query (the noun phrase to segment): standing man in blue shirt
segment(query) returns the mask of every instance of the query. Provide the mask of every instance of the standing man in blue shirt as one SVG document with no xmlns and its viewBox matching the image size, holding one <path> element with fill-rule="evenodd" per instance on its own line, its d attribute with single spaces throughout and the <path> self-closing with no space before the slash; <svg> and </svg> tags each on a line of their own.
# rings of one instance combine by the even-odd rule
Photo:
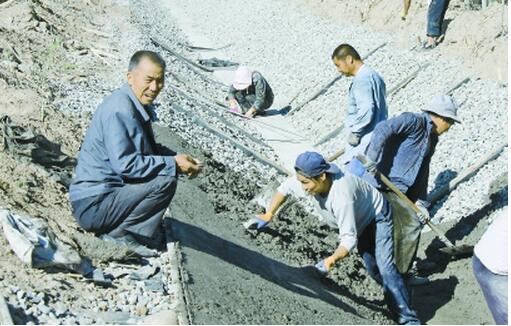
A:
<svg viewBox="0 0 511 326">
<path fill-rule="evenodd" d="M 106 98 L 94 113 L 79 154 L 74 180 L 70 187 L 70 198 L 73 214 L 82 228 L 98 235 L 107 235 L 123 243 L 134 244 L 142 244 L 152 248 L 163 249 L 164 237 L 161 223 L 164 212 L 172 199 L 176 188 L 178 172 L 191 176 L 198 174 L 202 166 L 201 162 L 186 154 L 178 154 L 156 143 L 151 124 L 152 104 L 164 86 L 164 73 L 166 64 L 159 54 L 149 51 L 138 51 L 132 57 L 129 63 L 126 84 Z"/>
<path fill-rule="evenodd" d="M 374 70 L 363 62 L 357 51 L 350 44 L 341 44 L 334 51 L 332 55 L 333 62 L 339 72 L 345 76 L 354 78 L 349 88 L 348 101 L 348 105 L 345 122 L 345 126 L 347 131 L 347 145 L 345 153 L 341 159 L 344 164 L 348 163 L 354 156 L 364 152 L 368 144 L 373 130 L 377 123 L 387 119 L 388 115 L 388 111 L 386 101 L 386 86 L 382 77 Z"/>
</svg>

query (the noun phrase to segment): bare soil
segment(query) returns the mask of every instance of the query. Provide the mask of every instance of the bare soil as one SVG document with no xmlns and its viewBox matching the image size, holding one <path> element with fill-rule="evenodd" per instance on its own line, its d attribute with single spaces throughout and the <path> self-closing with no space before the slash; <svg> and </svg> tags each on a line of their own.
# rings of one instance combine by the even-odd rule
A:
<svg viewBox="0 0 511 326">
<path fill-rule="evenodd" d="M 445 18 L 443 29 L 445 36 L 444 41 L 434 50 L 440 61 L 442 57 L 459 59 L 465 66 L 468 72 L 473 75 L 507 82 L 508 52 L 507 38 L 508 32 L 508 8 L 507 4 L 494 3 L 483 10 L 466 10 L 462 0 L 450 1 Z M 395 36 L 395 44 L 402 48 L 409 49 L 418 47 L 418 39 L 425 40 L 426 35 L 428 0 L 412 0 L 410 9 L 406 20 L 401 20 L 400 13 L 403 5 L 403 1 L 385 0 L 380 1 L 368 0 L 353 1 L 345 0 L 296 0 L 295 2 L 307 7 L 315 15 L 344 24 L 354 25 L 363 24 L 368 25 L 371 29 L 392 32 Z"/>
</svg>

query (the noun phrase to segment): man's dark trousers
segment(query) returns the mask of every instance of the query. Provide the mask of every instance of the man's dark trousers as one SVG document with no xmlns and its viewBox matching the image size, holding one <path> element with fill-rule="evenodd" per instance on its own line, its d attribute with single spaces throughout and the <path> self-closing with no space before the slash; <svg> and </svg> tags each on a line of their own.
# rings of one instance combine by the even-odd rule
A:
<svg viewBox="0 0 511 326">
<path fill-rule="evenodd" d="M 119 237 L 130 234 L 140 238 L 152 239 L 160 236 L 162 218 L 175 193 L 178 178 L 167 176 L 158 176 L 146 182 L 125 184 L 115 188 L 110 192 L 93 197 L 72 202 L 73 213 L 81 227 L 98 235 L 107 234 L 113 237 Z"/>
<path fill-rule="evenodd" d="M 442 33 L 442 26 L 447 9 L 449 4 L 449 0 L 431 0 L 428 10 L 427 19 L 427 36 L 434 37 L 439 37 Z"/>
<path fill-rule="evenodd" d="M 383 206 L 381 212 L 376 216 L 374 221 L 366 227 L 359 237 L 357 246 L 359 253 L 363 260 L 368 274 L 378 283 L 384 287 L 385 300 L 390 309 L 398 315 L 398 322 L 401 324 L 421 324 L 415 312 L 411 308 L 409 294 L 402 276 L 398 271 L 394 261 L 393 222 L 391 206 L 387 200 L 383 198 Z"/>
</svg>

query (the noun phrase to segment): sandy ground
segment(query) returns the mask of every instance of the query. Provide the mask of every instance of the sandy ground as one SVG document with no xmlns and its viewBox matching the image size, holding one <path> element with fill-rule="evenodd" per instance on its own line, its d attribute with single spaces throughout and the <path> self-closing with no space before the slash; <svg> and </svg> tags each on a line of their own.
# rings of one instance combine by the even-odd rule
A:
<svg viewBox="0 0 511 326">
<path fill-rule="evenodd" d="M 190 152 L 206 161 L 205 173 L 193 180 L 182 178 L 170 210 L 173 235 L 182 248 L 184 274 L 182 280 L 192 324 L 387 324 L 393 323 L 385 308 L 380 288 L 368 277 L 358 256 L 351 255 L 322 282 L 314 278 L 300 267 L 318 261 L 336 247 L 335 232 L 322 225 L 298 203 L 292 203 L 281 211 L 269 230 L 258 234 L 247 233 L 240 224 L 259 210 L 252 200 L 277 174 L 272 169 L 233 147 L 230 142 L 200 128 L 190 116 L 194 113 L 217 128 L 222 122 L 212 120 L 206 104 L 184 99 L 168 86 L 160 97 L 162 120 L 155 128 L 160 141 L 175 149 Z M 103 97 L 122 83 L 127 59 L 133 50 L 143 47 L 161 51 L 175 72 L 183 73 L 209 98 L 222 98 L 218 86 L 150 42 L 147 37 L 157 33 L 177 49 L 193 57 L 200 54 L 187 52 L 179 42 L 199 42 L 204 46 L 224 46 L 193 29 L 193 15 L 186 11 L 194 8 L 161 6 L 157 2 L 97 1 L 62 1 L 0 1 L 0 113 L 7 115 L 18 125 L 34 130 L 62 146 L 62 151 L 72 157 L 76 156 L 91 113 Z M 163 293 L 148 291 L 144 282 L 134 282 L 125 276 L 149 262 L 112 263 L 114 255 L 123 256 L 116 248 L 107 248 L 93 236 L 80 230 L 71 216 L 66 187 L 51 175 L 52 170 L 2 148 L 0 152 L 0 205 L 10 210 L 46 220 L 57 235 L 110 273 L 115 275 L 113 288 L 105 289 L 89 283 L 74 274 L 33 269 L 21 263 L 13 253 L 4 237 L 0 237 L 0 292 L 6 299 L 15 324 L 111 324 L 142 323 L 145 316 L 176 309 L 176 295 L 170 283 L 164 286 Z M 420 272 L 432 278 L 431 285 L 413 288 L 413 302 L 422 321 L 432 324 L 492 324 L 492 319 L 471 271 L 470 258 L 451 260 L 438 252 L 439 243 L 430 232 L 424 234 L 419 256 L 437 264 L 432 270 Z M 474 244 L 494 217 L 507 202 L 507 186 L 498 188 L 484 206 L 459 221 L 441 226 L 456 243 Z M 276 135 L 226 115 L 226 119 L 270 144 L 268 148 L 248 140 L 235 128 L 222 129 L 234 139 L 289 167 L 293 157 L 279 141 L 272 140 Z M 445 42 L 446 55 L 466 55 L 469 50 L 489 60 L 495 51 L 501 61 L 502 38 L 465 50 L 457 39 L 462 21 L 477 12 L 463 13 L 456 6 L 448 29 L 450 40 Z M 401 22 L 394 19 L 396 5 L 382 1 L 381 5 L 371 7 L 363 21 L 375 29 L 402 30 Z M 331 10 L 344 3 L 326 0 L 311 7 L 308 0 L 292 2 L 305 6 L 307 15 L 326 15 L 334 21 L 341 18 L 354 24 L 360 23 L 353 11 Z M 407 24 L 414 31 L 412 22 L 423 15 L 425 3 L 415 2 Z M 278 116 L 261 120 L 293 131 L 291 122 Z M 501 7 L 493 6 L 481 13 L 482 17 L 497 16 Z M 485 18 L 490 31 L 499 29 L 496 20 Z M 376 24 L 383 12 L 390 17 L 385 24 Z M 229 59 L 242 62 L 253 54 L 248 50 L 246 57 Z M 490 74 L 497 79 L 503 79 L 498 69 Z M 346 8 L 358 8 L 367 1 L 361 1 Z M 165 261 L 156 259 L 148 264 L 157 266 Z M 284 104 L 291 97 L 287 95 L 278 100 Z M 486 189 L 478 192 L 478 196 L 487 196 Z M 218 74 L 221 80 L 230 74 Z M 172 15 L 181 17 L 174 22 Z"/>
<path fill-rule="evenodd" d="M 443 43 L 434 51 L 448 58 L 462 59 L 466 70 L 482 77 L 495 79 L 501 81 L 507 81 L 508 54 L 507 41 L 508 6 L 496 2 L 482 10 L 465 10 L 464 0 L 452 0 L 449 5 L 442 30 L 446 34 Z M 362 0 L 358 1 L 334 0 L 323 0 L 319 2 L 312 0 L 297 0 L 293 2 L 303 5 L 313 13 L 326 19 L 345 24 L 364 24 L 375 30 L 387 31 L 394 34 L 394 41 L 405 49 L 409 49 L 417 45 L 418 38 L 424 41 L 426 36 L 427 12 L 429 1 L 425 0 L 412 1 L 406 21 L 402 21 L 399 14 L 403 6 L 402 1 L 385 0 L 381 1 Z"/>
</svg>

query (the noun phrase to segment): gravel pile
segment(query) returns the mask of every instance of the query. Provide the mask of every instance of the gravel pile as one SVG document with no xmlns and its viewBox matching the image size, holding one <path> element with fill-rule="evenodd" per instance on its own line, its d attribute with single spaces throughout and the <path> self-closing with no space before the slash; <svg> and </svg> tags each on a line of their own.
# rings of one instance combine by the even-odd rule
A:
<svg viewBox="0 0 511 326">
<path fill-rule="evenodd" d="M 4 284 L 4 281 L 0 280 L 2 292 L 10 306 L 23 311 L 25 324 L 62 324 L 66 325 L 83 324 L 103 324 L 108 323 L 135 324 L 141 321 L 143 317 L 163 311 L 173 310 L 176 306 L 177 287 L 172 279 L 168 264 L 165 264 L 166 254 L 160 257 L 148 259 L 147 265 L 126 265 L 111 263 L 105 266 L 105 273 L 115 278 L 115 287 L 107 288 L 99 287 L 91 283 L 82 282 L 72 285 L 78 279 L 71 279 L 69 275 L 64 274 L 50 275 L 40 275 L 46 282 L 45 289 L 36 291 L 30 290 L 32 281 L 22 285 Z M 81 289 L 79 297 L 68 290 L 71 285 Z"/>
<path fill-rule="evenodd" d="M 318 84 L 322 84 L 336 76 L 336 71 L 330 60 L 331 51 L 342 42 L 351 43 L 364 54 L 386 41 L 381 34 L 369 34 L 361 27 L 345 27 L 330 23 L 313 16 L 308 12 L 285 1 L 238 1 L 234 3 L 227 1 L 201 1 L 195 0 L 182 3 L 171 1 L 169 7 L 177 3 L 188 14 L 193 15 L 195 29 L 216 44 L 235 43 L 222 51 L 228 55 L 227 59 L 247 65 L 259 71 L 267 78 L 275 93 L 275 107 L 282 107 L 298 93 L 297 104 L 307 93 L 300 90 Z M 365 33 L 368 37 L 362 42 L 356 36 Z M 259 17 L 256 19 L 246 19 L 255 15 Z"/>
<path fill-rule="evenodd" d="M 467 84 L 455 91 L 453 95 L 460 104 L 459 115 L 463 123 L 455 126 L 446 134 L 441 137 L 434 157 L 432 161 L 429 187 L 431 191 L 436 184 L 435 180 L 440 179 L 437 185 L 442 186 L 448 180 L 443 180 L 439 177 L 454 171 L 458 173 L 477 161 L 483 156 L 498 148 L 507 140 L 507 87 L 491 81 L 476 80 Z M 455 220 L 468 215 L 484 205 L 490 187 L 502 174 L 507 173 L 508 160 L 507 149 L 495 160 L 484 166 L 476 175 L 465 182 L 452 192 L 444 204 L 439 203 L 435 217 L 438 221 L 447 220 Z M 503 201 L 507 202 L 507 197 L 503 197 Z"/>
<path fill-rule="evenodd" d="M 159 52 L 167 62 L 171 74 L 182 76 L 187 80 L 177 81 L 172 75 L 168 77 L 168 81 L 173 85 L 184 91 L 188 96 L 168 86 L 164 89 L 158 100 L 161 105 L 157 111 L 160 121 L 176 132 L 192 146 L 203 149 L 205 153 L 210 153 L 215 160 L 223 162 L 235 171 L 246 171 L 248 176 L 256 176 L 262 183 L 266 183 L 277 175 L 278 171 L 264 163 L 254 160 L 252 156 L 242 149 L 233 145 L 231 141 L 208 130 L 208 126 L 222 133 L 243 146 L 260 154 L 263 159 L 278 161 L 278 158 L 270 147 L 263 143 L 255 128 L 245 124 L 222 108 L 207 99 L 220 100 L 225 94 L 225 90 L 206 72 L 199 72 L 158 46 L 145 41 L 145 47 Z M 182 33 L 179 28 L 172 24 L 172 18 L 165 12 L 161 10 L 158 3 L 147 1 L 133 3 L 133 10 L 136 14 L 136 21 L 145 35 L 154 36 L 163 44 L 175 51 L 193 59 L 194 53 L 187 53 L 183 45 L 187 42 L 181 38 Z M 154 21 L 159 23 L 151 25 L 144 24 L 148 21 Z M 207 126 L 201 125 L 205 122 Z"/>
<path fill-rule="evenodd" d="M 365 60 L 384 77 L 389 92 L 421 67 L 416 77 L 388 98 L 390 117 L 406 111 L 419 112 L 435 95 L 448 92 L 467 77 L 459 62 L 446 60 L 434 52 L 424 52 L 417 50 L 398 50 L 391 45 L 391 35 L 380 33 L 369 33 L 361 27 L 346 27 L 324 21 L 284 1 L 239 1 L 234 4 L 227 1 L 197 1 L 178 4 L 190 18 L 195 17 L 194 31 L 202 33 L 215 44 L 235 43 L 224 50 L 231 60 L 246 64 L 260 71 L 268 78 L 276 94 L 276 106 L 283 106 L 301 90 L 294 103 L 299 104 L 338 74 L 330 59 L 331 51 L 341 42 L 351 43 L 363 55 L 385 42 L 389 43 Z M 464 123 L 453 127 L 448 133 L 442 136 L 432 162 L 430 174 L 430 190 L 443 185 L 453 177 L 452 171 L 458 172 L 498 146 L 507 138 L 507 86 L 490 81 L 474 80 L 460 86 L 452 94 L 460 105 L 460 116 Z M 340 125 L 344 118 L 347 92 L 350 82 L 349 78 L 342 78 L 323 94 L 290 117 L 298 130 L 316 141 Z M 499 158 L 482 169 L 476 175 L 453 192 L 445 203 L 437 205 L 433 211 L 437 212 L 437 220 L 449 220 L 459 218 L 480 207 L 482 202 L 474 198 L 473 189 L 481 189 L 483 194 L 494 179 L 495 171 L 506 171 L 507 155 L 502 154 Z M 324 153 L 332 153 L 342 147 L 344 140 L 341 134 L 319 148 Z M 261 13 L 257 19 L 245 20 L 255 13 Z"/>
</svg>

